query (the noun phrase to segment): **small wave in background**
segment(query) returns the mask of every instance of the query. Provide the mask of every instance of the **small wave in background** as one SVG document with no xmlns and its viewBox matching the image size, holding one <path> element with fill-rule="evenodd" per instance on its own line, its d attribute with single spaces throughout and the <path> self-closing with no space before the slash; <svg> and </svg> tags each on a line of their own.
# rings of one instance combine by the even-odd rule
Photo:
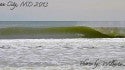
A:
<svg viewBox="0 0 125 70">
<path fill-rule="evenodd" d="M 49 22 L 45 21 L 43 22 L 37 21 L 39 22 L 31 21 L 26 21 L 28 22 L 20 21 L 21 22 L 16 21 L 12 22 L 13 21 L 3 22 L 1 20 L 0 25 L 0 39 L 44 39 L 48 38 L 46 39 L 55 38 L 53 39 L 58 38 L 56 39 L 61 38 L 124 38 L 125 36 L 125 27 L 123 27 L 124 23 L 123 25 L 124 22 L 112 21 L 107 22 L 105 21 L 95 21 L 91 22 L 87 21 L 82 22 L 68 21 L 64 22 L 66 21 L 59 21 L 55 22 L 53 21 Z"/>
</svg>

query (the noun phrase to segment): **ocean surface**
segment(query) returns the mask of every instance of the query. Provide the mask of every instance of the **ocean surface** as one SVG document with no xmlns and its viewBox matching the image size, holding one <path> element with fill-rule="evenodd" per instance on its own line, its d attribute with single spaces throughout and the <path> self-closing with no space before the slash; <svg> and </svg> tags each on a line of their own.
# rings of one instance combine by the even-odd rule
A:
<svg viewBox="0 0 125 70">
<path fill-rule="evenodd" d="M 125 35 L 125 22 L 121 21 L 95 21 L 87 22 L 89 21 L 79 22 L 69 22 L 71 21 L 63 22 L 55 22 L 57 21 L 44 22 L 38 21 L 40 22 L 33 22 L 25 21 L 27 22 L 10 21 L 6 22 L 1 20 L 0 25 L 0 70 L 121 70 L 125 69 L 125 38 L 115 38 L 116 37 L 124 37 Z M 118 65 L 114 66 L 109 65 L 113 60 L 117 60 L 116 64 L 117 63 L 121 63 L 121 65 L 117 66 Z M 81 65 L 80 63 L 81 61 L 85 61 L 87 59 L 89 63 L 90 61 L 90 65 Z M 96 67 L 94 64 L 98 59 L 98 63 L 99 63 Z M 96 28 L 92 29 L 90 29 L 94 27 L 100 27 Z M 104 65 L 103 64 L 104 62 L 108 64 Z M 108 38 L 113 36 L 114 38 Z M 68 27 L 66 28 L 61 28 L 63 27 Z M 80 27 L 78 26 L 82 26 L 82 27 Z M 83 27 L 83 26 L 87 26 L 85 27 Z M 101 28 L 99 28 L 103 27 L 105 28 Z M 58 27 L 60 28 L 55 28 Z M 88 37 L 90 38 L 85 38 Z M 107 38 L 103 38 L 104 37 L 105 37 Z"/>
<path fill-rule="evenodd" d="M 125 27 L 125 21 L 0 21 L 0 28 L 11 27 L 36 27 L 34 28 L 39 27 L 44 27 L 42 28 L 47 27 L 58 27 L 69 26 L 67 27 L 72 26 L 81 26 L 96 27 Z"/>
<path fill-rule="evenodd" d="M 82 38 L 79 38 L 75 39 L 1 39 L 0 42 L 0 70 L 18 70 L 16 69 L 23 70 L 121 70 L 125 69 L 125 66 L 102 66 L 100 61 L 110 62 L 110 61 L 114 60 L 118 60 L 117 63 L 119 62 L 123 64 L 125 64 L 125 38 L 98 38 L 94 39 Z M 99 62 L 100 64 L 96 67 L 93 65 L 86 65 L 84 66 L 80 65 L 80 62 L 85 59 L 89 59 L 90 62 L 94 62 L 99 59 L 100 60 Z"/>
<path fill-rule="evenodd" d="M 124 38 L 125 36 L 125 22 L 123 21 L 0 21 L 0 39 L 36 39 L 53 38 L 58 38 L 56 39 L 61 38 L 88 38 L 93 37 L 93 38 L 97 37 L 95 38 L 101 38 L 99 37 L 103 38 L 107 37 L 109 38 L 113 37 Z M 96 32 L 100 32 L 101 34 L 101 35 L 98 33 Z M 89 27 L 89 29 L 85 29 L 88 27 Z M 104 34 L 106 35 L 108 36 L 104 36 Z M 94 34 L 96 35 L 93 35 Z"/>
</svg>

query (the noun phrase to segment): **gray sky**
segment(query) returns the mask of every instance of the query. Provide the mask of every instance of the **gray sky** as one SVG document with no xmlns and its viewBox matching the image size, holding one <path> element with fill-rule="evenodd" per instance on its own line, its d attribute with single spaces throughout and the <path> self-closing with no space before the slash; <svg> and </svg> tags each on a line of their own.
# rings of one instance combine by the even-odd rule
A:
<svg viewBox="0 0 125 70">
<path fill-rule="evenodd" d="M 28 8 L 24 8 L 22 7 L 16 8 L 12 11 L 13 10 L 9 10 L 9 7 L 0 7 L 0 17 L 0 21 L 125 21 L 125 0 L 37 0 L 38 1 L 47 1 L 49 2 L 49 6 L 46 8 L 32 8 L 34 7 Z M 0 2 L 6 2 L 10 0 L 8 0 L 0 0 Z M 14 0 L 18 3 L 20 3 L 20 0 Z M 32 0 L 35 1 L 37 1 L 36 0 Z"/>
</svg>

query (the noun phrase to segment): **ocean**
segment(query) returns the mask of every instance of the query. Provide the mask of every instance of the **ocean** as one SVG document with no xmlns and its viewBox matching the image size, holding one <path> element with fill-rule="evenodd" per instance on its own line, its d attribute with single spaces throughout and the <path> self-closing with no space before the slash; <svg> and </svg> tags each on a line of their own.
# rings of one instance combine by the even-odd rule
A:
<svg viewBox="0 0 125 70">
<path fill-rule="evenodd" d="M 45 22 L 37 21 L 31 22 L 27 21 L 25 22 L 19 21 L 21 22 L 14 21 L 10 21 L 6 22 L 1 20 L 0 25 L 0 70 L 121 70 L 125 69 L 125 40 L 125 35 L 124 22 L 116 21 L 105 21 L 107 22 L 101 21 L 94 21 L 90 22 L 86 21 L 82 22 L 69 22 L 71 21 L 63 22 L 56 21 L 50 22 Z M 106 23 L 108 24 L 103 24 Z"/>
<path fill-rule="evenodd" d="M 66 26 L 64 27 L 69 26 L 69 27 L 72 26 L 81 26 L 96 27 L 125 27 L 125 22 L 123 21 L 0 21 L 0 28 L 11 27 L 61 27 Z"/>
<path fill-rule="evenodd" d="M 0 39 L 39 39 L 54 38 L 58 38 L 56 39 L 61 38 L 124 38 L 125 36 L 125 22 L 123 21 L 1 21 L 0 24 Z"/>
<path fill-rule="evenodd" d="M 113 65 L 111 67 L 111 63 L 110 65 L 104 65 L 101 63 L 106 62 L 109 64 L 108 62 L 110 62 L 114 60 L 118 60 L 114 63 L 116 64 L 118 63 L 125 64 L 125 59 L 124 61 L 125 55 L 125 40 L 123 37 L 122 39 L 118 38 L 106 38 L 108 39 L 102 38 L 91 39 L 83 38 L 85 39 L 78 38 L 76 39 L 10 39 L 4 39 L 0 40 L 0 70 L 18 70 L 16 69 L 23 70 L 45 70 L 123 70 L 125 67 L 125 66 L 121 65 L 117 66 Z M 97 59 L 98 66 L 93 65 L 95 64 L 85 65 L 81 65 L 80 63 L 81 61 L 85 61 L 87 58 L 87 62 L 91 62 L 95 63 Z"/>
</svg>

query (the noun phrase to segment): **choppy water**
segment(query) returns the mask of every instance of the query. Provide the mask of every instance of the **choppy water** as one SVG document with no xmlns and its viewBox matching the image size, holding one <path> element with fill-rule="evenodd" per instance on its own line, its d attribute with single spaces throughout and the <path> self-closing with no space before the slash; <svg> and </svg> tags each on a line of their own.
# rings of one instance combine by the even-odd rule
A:
<svg viewBox="0 0 125 70">
<path fill-rule="evenodd" d="M 125 38 L 110 38 L 104 39 L 106 38 L 94 39 L 82 39 L 78 38 L 80 39 L 8 39 L 1 39 L 0 42 L 0 68 L 1 70 L 5 69 L 6 70 L 20 69 L 25 70 L 25 69 L 38 70 L 75 70 L 121 70 L 125 69 L 125 67 L 123 66 L 113 67 L 107 66 L 105 67 L 101 66 L 96 67 L 98 68 L 92 69 L 94 67 L 92 66 L 80 66 L 80 61 L 87 59 L 91 59 L 89 60 L 94 61 L 97 59 L 108 61 L 115 59 L 116 59 L 125 64 Z"/>
</svg>

